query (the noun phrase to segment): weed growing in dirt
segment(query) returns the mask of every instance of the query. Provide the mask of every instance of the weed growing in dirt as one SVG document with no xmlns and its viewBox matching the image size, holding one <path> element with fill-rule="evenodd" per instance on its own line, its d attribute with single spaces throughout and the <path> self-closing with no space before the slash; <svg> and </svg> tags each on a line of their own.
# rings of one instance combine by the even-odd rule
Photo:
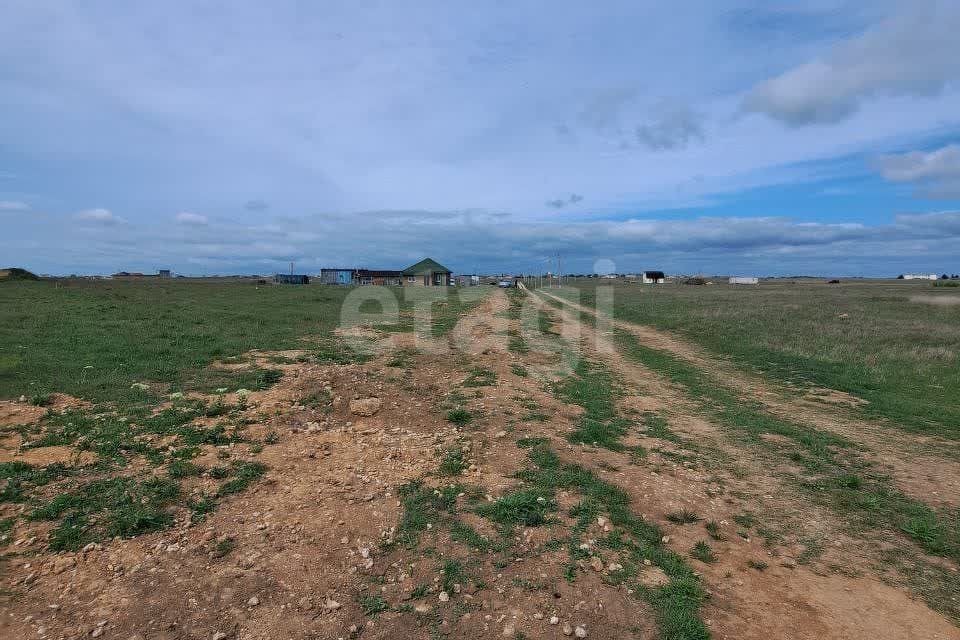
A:
<svg viewBox="0 0 960 640">
<path fill-rule="evenodd" d="M 235 547 L 235 541 L 232 537 L 227 537 L 217 542 L 212 553 L 214 558 L 223 558 L 233 551 Z"/>
<path fill-rule="evenodd" d="M 473 419 L 473 415 L 465 409 L 455 409 L 448 412 L 446 417 L 449 422 L 462 426 L 469 424 Z"/>
<path fill-rule="evenodd" d="M 359 604 L 364 615 L 371 617 L 375 617 L 379 614 L 389 610 L 391 608 L 382 597 L 378 596 L 364 595 L 359 600 Z"/>
<path fill-rule="evenodd" d="M 455 513 L 457 496 L 463 488 L 459 485 L 435 489 L 425 486 L 422 480 L 416 480 L 401 486 L 398 491 L 403 509 L 403 514 L 397 529 L 395 540 L 409 548 L 415 547 L 419 541 L 420 536 L 427 528 L 428 524 L 432 525 L 437 523 L 443 518 L 451 516 Z"/>
<path fill-rule="evenodd" d="M 522 377 L 528 377 L 529 374 L 526 368 L 521 365 L 515 364 L 511 364 L 511 372 L 515 375 Z"/>
<path fill-rule="evenodd" d="M 716 561 L 716 556 L 708 544 L 703 541 L 698 541 L 691 550 L 690 555 L 696 559 L 708 564 Z"/>
<path fill-rule="evenodd" d="M 497 377 L 495 372 L 482 368 L 474 368 L 462 384 L 463 387 L 480 387 L 493 385 L 496 381 Z"/>
<path fill-rule="evenodd" d="M 709 521 L 705 523 L 705 528 L 709 536 L 714 540 L 719 541 L 723 540 L 720 525 L 717 521 Z"/>
<path fill-rule="evenodd" d="M 675 524 L 682 525 L 699 522 L 701 519 L 696 513 L 686 509 L 683 509 L 678 511 L 672 512 L 666 515 L 667 520 Z"/>
<path fill-rule="evenodd" d="M 467 466 L 462 449 L 456 448 L 447 450 L 444 455 L 439 466 L 439 474 L 447 476 L 455 476 L 460 475 Z"/>
<path fill-rule="evenodd" d="M 765 562 L 752 559 L 747 562 L 747 564 L 749 567 L 761 572 L 767 569 L 769 565 Z"/>
<path fill-rule="evenodd" d="M 549 439 L 544 437 L 525 437 L 517 440 L 517 447 L 528 449 L 549 444 Z"/>
</svg>

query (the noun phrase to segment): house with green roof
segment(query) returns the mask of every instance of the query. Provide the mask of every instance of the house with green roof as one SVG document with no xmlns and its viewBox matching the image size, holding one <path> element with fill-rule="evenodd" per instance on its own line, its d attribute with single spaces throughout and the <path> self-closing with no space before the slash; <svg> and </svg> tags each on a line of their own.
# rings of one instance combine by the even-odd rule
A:
<svg viewBox="0 0 960 640">
<path fill-rule="evenodd" d="M 427 258 L 403 270 L 404 284 L 410 286 L 448 286 L 450 282 L 451 271 L 431 258 Z"/>
</svg>

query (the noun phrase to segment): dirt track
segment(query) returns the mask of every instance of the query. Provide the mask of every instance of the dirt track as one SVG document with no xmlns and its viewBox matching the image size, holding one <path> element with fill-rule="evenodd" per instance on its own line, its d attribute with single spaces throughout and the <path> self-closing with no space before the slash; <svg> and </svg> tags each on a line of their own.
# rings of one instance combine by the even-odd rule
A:
<svg viewBox="0 0 960 640">
<path fill-rule="evenodd" d="M 696 541 L 707 538 L 702 525 L 669 523 L 665 515 L 683 508 L 720 523 L 722 540 L 711 543 L 718 559 L 712 565 L 690 559 L 710 595 L 701 615 L 715 638 L 960 638 L 960 631 L 901 587 L 885 583 L 858 541 L 847 536 L 832 514 L 806 504 L 764 460 L 734 446 L 663 379 L 618 355 L 605 339 L 571 313 L 548 310 L 580 331 L 584 356 L 604 362 L 618 374 L 625 393 L 620 409 L 661 411 L 690 448 L 632 431 L 623 442 L 641 444 L 650 452 L 639 461 L 628 454 L 565 441 L 583 410 L 558 400 L 548 386 L 559 366 L 552 354 L 507 352 L 505 344 L 507 297 L 499 291 L 465 320 L 450 341 L 471 346 L 466 352 L 416 355 L 408 366 L 388 367 L 389 354 L 367 363 L 338 366 L 290 365 L 278 386 L 252 396 L 248 416 L 280 433 L 280 441 L 264 450 L 262 460 L 271 468 L 266 478 L 245 493 L 231 498 L 199 525 L 182 518 L 176 528 L 130 540 L 115 540 L 81 553 L 45 553 L 41 526 L 4 550 L 19 555 L 3 564 L 0 586 L 9 595 L 0 605 L 0 636 L 12 638 L 398 638 L 560 637 L 579 626 L 592 638 L 658 637 L 654 612 L 623 585 L 608 585 L 610 570 L 581 563 L 572 582 L 563 579 L 568 551 L 547 544 L 556 531 L 574 524 L 561 508 L 555 527 L 517 528 L 508 562 L 492 550 L 479 551 L 454 541 L 438 521 L 425 528 L 418 548 L 382 544 L 393 539 L 404 512 L 396 487 L 417 478 L 439 491 L 456 480 L 494 499 L 516 486 L 515 472 L 526 464 L 518 438 L 545 438 L 561 458 L 579 465 L 630 495 L 633 510 L 663 528 L 669 548 L 685 558 Z M 754 512 L 793 532 L 768 544 L 758 535 L 738 536 L 734 515 Z M 306 390 L 330 386 L 335 400 L 322 428 L 315 428 L 297 400 Z M 466 468 L 458 479 L 436 476 L 441 455 L 452 446 L 463 447 Z M 444 591 L 441 567 L 451 559 L 460 562 L 470 575 L 451 594 Z M 813 535 L 824 542 L 824 551 L 813 564 L 798 564 L 799 539 Z M 445 419 L 455 390 L 463 398 L 455 401 L 476 418 L 467 426 L 455 426 Z M 381 407 L 372 417 L 351 414 L 350 399 L 378 397 Z M 477 367 L 496 373 L 494 384 L 466 389 L 461 385 Z M 491 540 L 497 529 L 464 506 L 462 519 Z M 640 567 L 640 582 L 657 584 L 657 567 Z M 604 526 L 595 521 L 584 534 L 589 541 L 605 536 Z M 561 490 L 557 499 L 563 509 L 575 506 L 578 497 Z M 221 558 L 213 550 L 228 536 L 234 549 Z M 380 598 L 390 609 L 371 614 L 371 603 Z M 616 561 L 614 552 L 605 551 L 604 563 Z M 517 375 L 515 366 L 524 366 L 530 375 Z M 533 410 L 543 418 L 522 419 Z"/>
</svg>

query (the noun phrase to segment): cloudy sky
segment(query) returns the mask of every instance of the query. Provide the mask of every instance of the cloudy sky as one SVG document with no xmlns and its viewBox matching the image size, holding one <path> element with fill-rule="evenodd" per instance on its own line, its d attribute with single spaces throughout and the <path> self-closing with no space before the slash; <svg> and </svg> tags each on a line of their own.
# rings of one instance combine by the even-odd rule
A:
<svg viewBox="0 0 960 640">
<path fill-rule="evenodd" d="M 116 1 L 0 0 L 0 263 L 48 273 L 90 273 L 167 268 L 186 274 L 273 272 L 295 261 L 299 272 L 316 272 L 322 266 L 403 267 L 428 254 L 456 271 L 536 271 L 559 253 L 569 270 L 588 272 L 600 259 L 622 271 L 653 267 L 678 272 L 850 275 L 893 275 L 908 270 L 960 272 L 960 2 L 713 0 L 567 2 L 563 0 L 187 2 L 128 3 Z"/>
</svg>

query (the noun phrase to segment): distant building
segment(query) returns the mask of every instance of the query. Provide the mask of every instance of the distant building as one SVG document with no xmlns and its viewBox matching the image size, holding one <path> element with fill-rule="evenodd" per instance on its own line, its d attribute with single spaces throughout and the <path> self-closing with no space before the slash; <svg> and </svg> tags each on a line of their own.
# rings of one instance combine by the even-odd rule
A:
<svg viewBox="0 0 960 640">
<path fill-rule="evenodd" d="M 647 284 L 661 284 L 665 282 L 665 273 L 661 271 L 645 271 L 641 273 L 642 277 L 642 283 Z"/>
<path fill-rule="evenodd" d="M 909 280 L 937 280 L 938 278 L 937 274 L 904 274 L 902 279 Z"/>
<path fill-rule="evenodd" d="M 416 286 L 448 286 L 450 282 L 451 271 L 430 258 L 427 258 L 403 270 L 403 275 L 405 280 L 405 284 Z"/>
<path fill-rule="evenodd" d="M 379 270 L 357 269 L 355 273 L 355 280 L 358 285 L 392 285 L 397 286 L 402 285 L 404 272 L 397 270 Z"/>
<path fill-rule="evenodd" d="M 457 286 L 465 287 L 466 286 L 478 286 L 480 283 L 480 278 L 478 275 L 468 274 L 464 274 L 455 276 L 455 282 Z"/>
<path fill-rule="evenodd" d="M 325 268 L 321 270 L 320 280 L 321 284 L 346 285 L 350 285 L 354 283 L 356 270 L 343 268 Z"/>
<path fill-rule="evenodd" d="M 759 277 L 729 277 L 729 284 L 734 285 L 755 285 L 759 284 Z"/>
<path fill-rule="evenodd" d="M 163 278 L 171 278 L 172 274 L 171 270 L 167 269 L 160 269 L 162 270 L 158 270 L 158 277 Z"/>
<path fill-rule="evenodd" d="M 309 276 L 300 274 L 275 274 L 274 279 L 274 284 L 289 284 L 302 285 L 309 284 Z"/>
</svg>

